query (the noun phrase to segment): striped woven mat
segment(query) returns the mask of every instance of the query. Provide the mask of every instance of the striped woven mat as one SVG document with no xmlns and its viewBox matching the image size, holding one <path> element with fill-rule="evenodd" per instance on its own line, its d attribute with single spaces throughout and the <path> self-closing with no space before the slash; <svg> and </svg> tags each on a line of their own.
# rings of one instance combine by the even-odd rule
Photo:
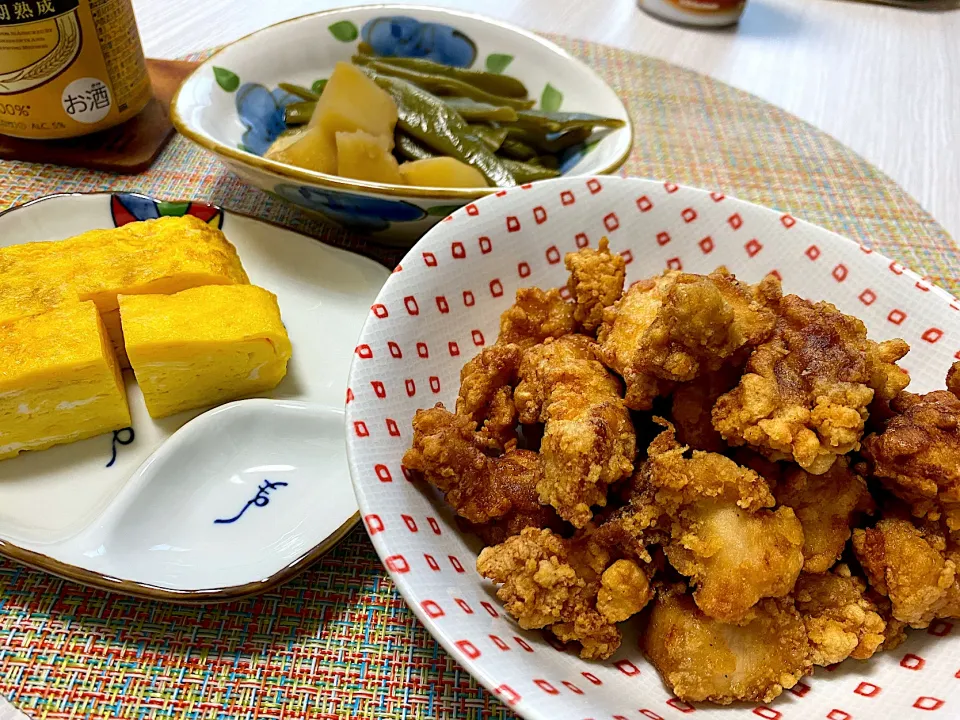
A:
<svg viewBox="0 0 960 720">
<path fill-rule="evenodd" d="M 420 717 L 505 718 L 513 715 L 446 655 L 407 609 L 386 576 L 362 528 L 357 528 L 333 551 L 297 579 L 255 599 L 225 605 L 194 608 L 131 599 L 91 590 L 0 560 L 0 694 L 34 718 L 182 718 L 212 720 L 247 718 L 415 718 Z M 698 74 L 627 51 L 560 37 L 551 38 L 593 66 L 624 98 L 638 131 L 635 149 L 623 172 L 715 189 L 788 212 L 872 246 L 954 291 L 960 289 L 960 255 L 945 231 L 889 178 L 827 135 L 759 99 Z M 339 246 L 367 252 L 389 265 L 397 263 L 397 252 L 367 247 L 362 239 L 322 226 L 234 178 L 205 152 L 176 137 L 150 172 L 132 178 L 59 167 L 0 162 L 0 210 L 52 192 L 132 189 L 166 199 L 200 199 L 285 224 Z"/>
</svg>

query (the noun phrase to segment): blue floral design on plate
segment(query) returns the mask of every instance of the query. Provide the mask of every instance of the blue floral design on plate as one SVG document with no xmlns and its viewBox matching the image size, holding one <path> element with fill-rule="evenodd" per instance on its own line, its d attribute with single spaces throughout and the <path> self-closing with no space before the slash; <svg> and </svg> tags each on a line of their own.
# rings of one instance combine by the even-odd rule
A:
<svg viewBox="0 0 960 720">
<path fill-rule="evenodd" d="M 451 66 L 462 67 L 470 67 L 476 59 L 477 51 L 475 43 L 464 33 L 448 25 L 421 22 L 412 17 L 400 16 L 384 16 L 369 20 L 361 30 L 362 39 L 371 46 L 376 55 L 402 57 L 425 58 Z"/>
<path fill-rule="evenodd" d="M 261 157 L 273 141 L 287 128 L 284 119 L 284 109 L 288 104 L 299 101 L 298 97 L 278 88 L 271 92 L 261 84 L 253 83 L 245 83 L 236 91 L 235 104 L 237 113 L 241 121 L 247 128 L 242 138 L 244 149 Z"/>
<path fill-rule="evenodd" d="M 284 183 L 276 186 L 273 191 L 281 198 L 308 209 L 316 211 L 349 228 L 362 231 L 373 232 L 387 229 L 391 222 L 409 222 L 419 220 L 426 216 L 425 211 L 411 203 L 318 188 Z"/>
</svg>

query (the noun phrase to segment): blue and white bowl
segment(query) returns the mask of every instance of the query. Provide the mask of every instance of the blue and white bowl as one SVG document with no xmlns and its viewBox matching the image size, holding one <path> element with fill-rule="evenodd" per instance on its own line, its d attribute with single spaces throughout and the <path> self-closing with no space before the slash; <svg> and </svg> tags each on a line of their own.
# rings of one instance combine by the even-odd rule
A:
<svg viewBox="0 0 960 720">
<path fill-rule="evenodd" d="M 337 61 L 349 60 L 363 40 L 378 54 L 427 58 L 452 65 L 507 73 L 522 80 L 542 108 L 581 111 L 625 120 L 626 126 L 576 148 L 563 159 L 564 175 L 611 174 L 624 163 L 632 147 L 633 131 L 627 111 L 618 96 L 597 74 L 556 45 L 522 29 L 476 15 L 414 5 L 379 5 L 339 9 L 300 17 L 265 28 L 230 44 L 201 65 L 183 84 L 173 102 L 171 116 L 179 132 L 214 153 L 243 180 L 271 194 L 356 231 L 373 234 L 378 242 L 409 245 L 450 212 L 498 189 L 494 188 L 458 189 L 416 187 L 359 181 L 307 170 L 264 158 L 263 153 L 284 128 L 283 107 L 297 99 L 277 87 L 281 81 L 308 86 L 327 77 Z"/>
</svg>

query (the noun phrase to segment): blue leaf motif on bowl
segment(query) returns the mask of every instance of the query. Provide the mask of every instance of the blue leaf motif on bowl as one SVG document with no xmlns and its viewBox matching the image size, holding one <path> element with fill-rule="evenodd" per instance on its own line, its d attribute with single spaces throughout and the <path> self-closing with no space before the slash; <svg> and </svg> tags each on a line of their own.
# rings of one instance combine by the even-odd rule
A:
<svg viewBox="0 0 960 720">
<path fill-rule="evenodd" d="M 245 83 L 238 90 L 235 96 L 236 111 L 242 123 L 247 129 L 242 138 L 243 145 L 249 152 L 262 156 L 273 141 L 287 128 L 284 119 L 284 108 L 290 103 L 297 102 L 299 98 L 279 88 L 272 91 L 258 83 Z"/>
<path fill-rule="evenodd" d="M 384 16 L 371 19 L 363 27 L 361 31 L 362 40 L 371 46 L 375 54 L 382 56 L 425 58 L 447 65 L 459 67 L 470 67 L 475 61 L 477 54 L 476 44 L 465 34 L 449 25 L 421 22 L 412 17 L 400 16 Z"/>
<path fill-rule="evenodd" d="M 393 222 L 409 222 L 419 220 L 426 216 L 425 211 L 411 203 L 318 188 L 285 183 L 276 186 L 273 191 L 280 197 L 300 206 L 320 213 L 349 228 L 369 232 L 384 230 Z"/>
</svg>

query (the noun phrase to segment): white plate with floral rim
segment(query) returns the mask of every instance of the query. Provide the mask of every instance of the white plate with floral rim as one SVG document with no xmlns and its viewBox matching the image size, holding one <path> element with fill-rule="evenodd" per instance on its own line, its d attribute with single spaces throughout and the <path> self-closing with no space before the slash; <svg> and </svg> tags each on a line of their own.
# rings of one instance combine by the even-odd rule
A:
<svg viewBox="0 0 960 720">
<path fill-rule="evenodd" d="M 591 662 L 549 644 L 540 633 L 522 630 L 504 611 L 493 586 L 474 570 L 479 542 L 461 531 L 437 494 L 407 480 L 400 460 L 411 441 L 414 411 L 441 401 L 453 407 L 463 364 L 497 337 L 499 314 L 511 304 L 516 290 L 525 286 L 556 287 L 565 284 L 564 254 L 609 236 L 611 248 L 627 258 L 627 282 L 674 268 L 704 273 L 724 264 L 743 279 L 754 283 L 770 272 L 779 273 L 786 291 L 829 301 L 864 320 L 875 340 L 903 336 L 913 348 L 902 364 L 911 373 L 914 392 L 943 388 L 945 372 L 960 350 L 960 302 L 879 253 L 786 214 L 706 191 L 648 180 L 605 177 L 558 179 L 497 193 L 455 212 L 412 248 L 383 288 L 365 324 L 350 374 L 347 430 L 350 467 L 366 529 L 399 590 L 426 627 L 469 672 L 522 716 L 539 720 L 716 718 L 764 718 L 768 720 L 934 717 L 956 717 L 960 703 L 960 635 L 949 621 L 937 620 L 926 630 L 915 630 L 901 647 L 865 662 L 848 661 L 829 671 L 822 668 L 768 705 L 740 704 L 727 709 L 690 705 L 673 697 L 637 647 L 636 628 L 624 627 L 624 644 L 610 660 Z"/>
<path fill-rule="evenodd" d="M 298 99 L 278 87 L 279 82 L 288 82 L 310 87 L 328 76 L 337 61 L 349 61 L 361 40 L 371 46 L 373 54 L 427 58 L 447 65 L 506 73 L 521 79 L 541 109 L 588 112 L 625 121 L 624 128 L 603 134 L 597 133 L 585 143 L 570 149 L 563 158 L 562 172 L 571 175 L 611 173 L 623 164 L 632 148 L 633 132 L 628 112 L 614 90 L 586 65 L 552 43 L 526 30 L 475 14 L 418 5 L 375 5 L 335 9 L 296 18 L 259 30 L 227 46 L 206 61 L 184 82 L 172 104 L 171 115 L 179 132 L 214 153 L 243 180 L 303 209 L 360 232 L 373 233 L 377 241 L 408 246 L 451 211 L 481 196 L 495 192 L 496 188 L 459 189 L 419 188 L 358 181 L 301 169 L 261 157 L 284 127 L 283 108 Z"/>
<path fill-rule="evenodd" d="M 71 194 L 46 197 L 0 214 L 0 245 L 62 239 L 90 230 L 168 215 L 192 214 L 221 229 L 238 252 L 252 282 L 276 294 L 294 350 L 285 379 L 263 399 L 243 400 L 208 411 L 190 411 L 157 421 L 150 419 L 131 372 L 125 373 L 133 427 L 93 438 L 0 461 L 0 554 L 79 582 L 144 597 L 195 602 L 228 600 L 258 592 L 291 577 L 336 543 L 358 520 L 356 501 L 348 480 L 342 427 L 346 377 L 360 327 L 389 271 L 368 258 L 331 247 L 277 226 L 202 203 L 164 202 L 136 194 Z"/>
</svg>

